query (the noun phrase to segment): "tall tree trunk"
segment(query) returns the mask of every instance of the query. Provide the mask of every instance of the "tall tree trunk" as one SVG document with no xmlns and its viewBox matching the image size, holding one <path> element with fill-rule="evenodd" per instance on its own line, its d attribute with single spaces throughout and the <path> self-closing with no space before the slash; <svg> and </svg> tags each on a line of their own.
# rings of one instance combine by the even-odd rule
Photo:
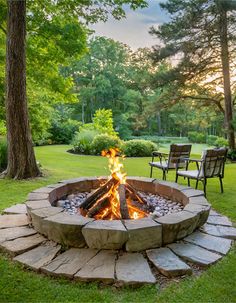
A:
<svg viewBox="0 0 236 303">
<path fill-rule="evenodd" d="M 221 58 L 223 75 L 224 85 L 224 89 L 225 111 L 225 119 L 227 131 L 227 135 L 230 149 L 235 149 L 235 136 L 233 124 L 233 107 L 231 90 L 230 79 L 229 53 L 228 46 L 228 40 L 227 17 L 227 11 L 222 7 L 220 7 L 219 28 L 220 35 L 221 53 Z"/>
<path fill-rule="evenodd" d="M 8 165 L 5 174 L 7 177 L 19 179 L 29 178 L 39 176 L 40 172 L 36 163 L 29 124 L 27 103 L 26 96 L 26 64 L 25 51 L 26 29 L 26 0 L 8 0 L 8 14 L 7 37 L 6 71 L 6 81 L 7 85 L 6 90 L 6 110 L 7 130 L 8 152 Z"/>
</svg>

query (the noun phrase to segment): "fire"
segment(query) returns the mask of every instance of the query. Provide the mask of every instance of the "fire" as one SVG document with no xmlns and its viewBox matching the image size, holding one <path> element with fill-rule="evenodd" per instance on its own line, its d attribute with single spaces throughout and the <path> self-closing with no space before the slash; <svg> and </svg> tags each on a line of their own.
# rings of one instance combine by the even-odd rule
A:
<svg viewBox="0 0 236 303">
<path fill-rule="evenodd" d="M 118 149 L 110 149 L 107 151 L 103 151 L 101 156 L 107 157 L 109 161 L 109 167 L 111 174 L 108 180 L 112 179 L 116 181 L 111 187 L 108 192 L 105 193 L 101 198 L 97 200 L 95 207 L 105 199 L 109 201 L 108 205 L 100 210 L 94 217 L 96 219 L 105 219 L 110 220 L 119 219 L 123 218 L 121 211 L 121 202 L 120 186 L 122 185 L 124 190 L 124 194 L 123 199 L 125 199 L 125 203 L 127 206 L 128 217 L 131 219 L 137 219 L 142 218 L 147 216 L 146 212 L 138 208 L 137 205 L 133 205 L 132 202 L 131 192 L 129 188 L 127 188 L 126 177 L 127 176 L 124 170 L 123 164 L 119 162 L 120 154 Z"/>
</svg>

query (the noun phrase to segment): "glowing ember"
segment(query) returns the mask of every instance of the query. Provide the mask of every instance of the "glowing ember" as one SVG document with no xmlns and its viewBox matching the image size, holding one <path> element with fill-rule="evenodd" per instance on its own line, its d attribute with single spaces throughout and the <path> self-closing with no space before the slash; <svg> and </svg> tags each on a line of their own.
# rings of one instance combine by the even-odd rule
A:
<svg viewBox="0 0 236 303">
<path fill-rule="evenodd" d="M 132 190 L 131 186 L 126 183 L 126 174 L 124 170 L 123 164 L 119 162 L 119 149 L 110 149 L 107 151 L 103 151 L 102 156 L 109 158 L 109 167 L 111 174 L 109 180 L 114 181 L 111 186 L 109 190 L 100 197 L 93 205 L 86 214 L 87 218 L 101 205 L 102 205 L 97 213 L 92 216 L 96 219 L 104 219 L 108 220 L 121 219 L 125 217 L 121 214 L 126 210 L 127 217 L 130 219 L 137 219 L 142 218 L 147 216 L 147 212 L 142 209 L 142 206 L 144 203 Z M 121 199 L 121 197 L 122 187 L 123 189 L 123 195 Z"/>
</svg>

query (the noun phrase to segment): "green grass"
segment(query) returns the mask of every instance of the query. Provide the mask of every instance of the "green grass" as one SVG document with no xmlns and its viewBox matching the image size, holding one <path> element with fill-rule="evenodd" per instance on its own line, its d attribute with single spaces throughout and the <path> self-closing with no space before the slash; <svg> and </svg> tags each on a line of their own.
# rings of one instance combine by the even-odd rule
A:
<svg viewBox="0 0 236 303">
<path fill-rule="evenodd" d="M 236 302 L 236 250 L 234 247 L 231 252 L 216 265 L 211 267 L 199 277 L 191 277 L 179 282 L 173 282 L 166 288 L 162 290 L 155 286 L 148 286 L 137 289 L 130 288 L 118 289 L 108 286 L 104 286 L 94 283 L 87 284 L 58 279 L 54 279 L 25 270 L 20 266 L 12 263 L 6 256 L 0 255 L 0 302 L 156 302 L 160 303 L 173 302 L 205 302 L 220 302 L 228 303 Z M 0 210 L 17 203 L 24 201 L 28 193 L 34 189 L 64 179 L 82 176 L 106 175 L 109 174 L 107 167 L 107 159 L 101 157 L 73 155 L 65 152 L 70 146 L 48 146 L 35 148 L 38 162 L 39 160 L 45 172 L 45 177 L 27 181 L 0 180 Z M 236 189 L 235 185 L 236 175 L 236 164 L 227 164 L 224 182 L 225 193 L 223 195 L 219 193 L 219 185 L 216 179 L 210 180 L 207 189 L 207 195 L 214 208 L 223 214 L 229 216 L 232 220 L 236 221 Z M 131 175 L 149 176 L 148 158 L 129 158 L 124 161 L 126 172 Z M 171 181 L 174 181 L 174 173 L 170 172 L 167 178 Z M 155 172 L 155 177 L 160 178 L 162 173 L 156 169 Z"/>
</svg>

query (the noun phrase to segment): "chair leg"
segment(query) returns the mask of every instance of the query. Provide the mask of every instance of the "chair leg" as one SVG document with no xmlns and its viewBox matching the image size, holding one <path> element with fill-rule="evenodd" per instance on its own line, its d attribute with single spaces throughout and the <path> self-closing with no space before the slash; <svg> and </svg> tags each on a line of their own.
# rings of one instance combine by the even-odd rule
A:
<svg viewBox="0 0 236 303">
<path fill-rule="evenodd" d="M 163 178 L 161 179 L 166 180 L 166 173 L 164 169 L 163 172 Z"/>
<path fill-rule="evenodd" d="M 188 185 L 190 188 L 190 179 L 188 177 Z"/>
<path fill-rule="evenodd" d="M 207 182 L 206 177 L 203 181 L 204 192 L 205 198 L 206 196 L 206 188 Z"/>
<path fill-rule="evenodd" d="M 198 188 L 198 182 L 200 181 L 196 180 L 195 190 L 196 189 Z"/>
<path fill-rule="evenodd" d="M 150 178 L 152 178 L 153 168 L 153 166 L 151 166 L 150 174 Z"/>
<path fill-rule="evenodd" d="M 176 172 L 176 176 L 175 181 L 177 184 L 178 180 L 178 174 Z"/>
<path fill-rule="evenodd" d="M 220 183 L 221 193 L 223 193 L 223 184 L 222 179 L 223 178 L 219 177 Z"/>
</svg>

